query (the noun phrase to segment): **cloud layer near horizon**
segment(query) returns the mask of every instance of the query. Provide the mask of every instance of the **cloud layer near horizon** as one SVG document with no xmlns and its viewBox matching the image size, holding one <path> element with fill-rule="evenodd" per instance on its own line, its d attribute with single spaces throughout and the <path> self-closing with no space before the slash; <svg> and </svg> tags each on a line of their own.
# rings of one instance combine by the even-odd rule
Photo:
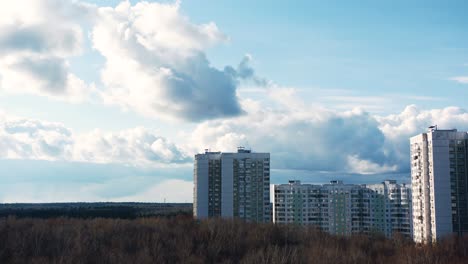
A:
<svg viewBox="0 0 468 264">
<path fill-rule="evenodd" d="M 329 171 L 337 173 L 349 173 L 370 174 L 394 172 L 402 172 L 409 173 L 409 137 L 424 132 L 429 125 L 436 124 L 444 128 L 456 128 L 467 131 L 468 127 L 468 112 L 462 108 L 454 107 L 448 107 L 443 109 L 423 110 L 413 105 L 408 106 L 399 114 L 383 116 L 372 115 L 359 109 L 341 112 L 318 108 L 284 108 L 280 110 L 271 109 L 261 104 L 246 102 L 246 108 L 249 114 L 245 116 L 233 119 L 205 122 L 199 125 L 193 133 L 191 140 L 197 144 L 197 148 L 208 147 L 215 150 L 232 151 L 238 146 L 246 146 L 258 151 L 266 150 L 272 153 L 273 167 L 281 169 L 291 169 L 321 171 Z"/>
<path fill-rule="evenodd" d="M 249 100 L 243 103 L 248 114 L 235 118 L 202 122 L 192 131 L 184 131 L 181 137 L 166 138 L 151 130 L 141 127 L 114 132 L 106 132 L 98 130 L 77 134 L 62 124 L 38 120 L 11 117 L 6 114 L 0 115 L 0 159 L 24 159 L 78 161 L 82 162 L 126 164 L 144 168 L 182 164 L 191 164 L 193 155 L 206 148 L 223 151 L 233 151 L 239 146 L 253 147 L 255 151 L 271 152 L 272 158 L 272 168 L 279 169 L 317 171 L 325 171 L 337 173 L 350 173 L 369 174 L 409 172 L 408 162 L 409 152 L 409 137 L 425 131 L 428 124 L 437 124 L 441 127 L 468 130 L 468 111 L 457 107 L 449 107 L 442 109 L 422 110 L 413 105 L 408 106 L 399 114 L 383 116 L 376 116 L 360 110 L 340 112 L 323 109 L 308 109 L 284 108 L 279 111 L 266 107 L 260 102 Z"/>
<path fill-rule="evenodd" d="M 10 117 L 4 114 L 0 119 L 0 158 L 7 159 L 22 159 L 72 161 L 96 163 L 118 163 L 146 167 L 185 163 L 190 160 L 182 150 L 165 138 L 160 136 L 154 131 L 141 127 L 110 133 L 103 132 L 97 129 L 88 133 L 76 134 L 62 124 L 38 120 Z"/>
</svg>

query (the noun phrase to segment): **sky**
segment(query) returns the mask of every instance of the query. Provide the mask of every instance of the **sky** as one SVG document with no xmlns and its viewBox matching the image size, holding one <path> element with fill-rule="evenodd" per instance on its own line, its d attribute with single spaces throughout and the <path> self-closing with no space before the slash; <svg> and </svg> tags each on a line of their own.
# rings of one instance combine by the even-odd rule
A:
<svg viewBox="0 0 468 264">
<path fill-rule="evenodd" d="M 193 156 L 206 150 L 233 152 L 240 146 L 271 153 L 271 182 L 277 184 L 294 178 L 310 183 L 324 183 L 336 178 L 351 183 L 373 183 L 388 179 L 409 182 L 409 138 L 423 132 L 431 125 L 468 131 L 468 114 L 466 102 L 468 95 L 468 1 L 444 1 L 331 1 L 206 1 L 28 0 L 0 2 L 0 202 L 63 202 L 90 201 L 192 202 Z"/>
</svg>

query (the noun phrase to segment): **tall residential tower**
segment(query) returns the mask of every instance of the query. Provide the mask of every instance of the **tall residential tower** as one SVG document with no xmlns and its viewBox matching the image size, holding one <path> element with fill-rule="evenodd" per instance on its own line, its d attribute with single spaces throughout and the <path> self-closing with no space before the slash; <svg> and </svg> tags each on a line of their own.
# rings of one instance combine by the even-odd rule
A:
<svg viewBox="0 0 468 264">
<path fill-rule="evenodd" d="M 435 241 L 447 235 L 456 234 L 460 235 L 468 233 L 468 153 L 468 132 L 460 132 L 455 129 L 449 130 L 441 130 L 431 126 L 428 132 L 410 138 L 411 147 L 411 167 L 414 240 L 421 243 Z"/>
<path fill-rule="evenodd" d="M 202 219 L 210 217 L 239 218 L 249 221 L 262 222 L 271 222 L 270 187 L 270 153 L 253 153 L 249 150 L 243 148 L 239 148 L 237 153 L 233 153 L 211 152 L 206 150 L 204 154 L 199 154 L 195 155 L 194 173 L 194 199 L 193 210 L 195 218 Z"/>
</svg>

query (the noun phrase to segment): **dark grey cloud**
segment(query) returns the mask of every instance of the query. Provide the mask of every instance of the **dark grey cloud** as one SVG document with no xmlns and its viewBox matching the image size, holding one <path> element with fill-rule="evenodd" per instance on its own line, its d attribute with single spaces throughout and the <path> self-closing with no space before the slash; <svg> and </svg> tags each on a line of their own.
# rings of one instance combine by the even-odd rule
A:
<svg viewBox="0 0 468 264">
<path fill-rule="evenodd" d="M 245 55 L 244 57 L 235 69 L 231 66 L 226 66 L 224 70 L 226 73 L 230 75 L 235 79 L 239 81 L 251 81 L 256 85 L 263 87 L 267 86 L 270 82 L 266 79 L 258 76 L 255 71 L 253 67 L 251 65 L 251 61 L 252 59 L 250 55 Z"/>
<path fill-rule="evenodd" d="M 30 76 L 37 80 L 41 80 L 45 83 L 40 86 L 44 92 L 55 94 L 65 94 L 67 91 L 68 71 L 68 67 L 64 59 L 56 57 L 48 57 L 44 58 L 24 58 L 19 61 L 13 65 L 11 67 L 18 71 L 25 73 Z M 22 88 L 18 87 L 20 89 Z"/>
<path fill-rule="evenodd" d="M 0 35 L 0 47 L 3 52 L 22 51 L 27 50 L 35 52 L 43 52 L 49 50 L 48 44 L 41 31 L 36 31 L 39 29 L 31 27 L 19 30 L 15 27 L 11 27 L 9 28 L 2 28 Z"/>
<path fill-rule="evenodd" d="M 324 171 L 345 171 L 349 169 L 348 156 L 354 156 L 362 160 L 366 160 L 381 166 L 383 166 L 388 163 L 389 153 L 385 153 L 384 145 L 385 141 L 385 137 L 379 129 L 378 124 L 373 118 L 366 114 L 349 116 L 348 117 L 334 116 L 321 121 L 303 120 L 292 121 L 285 127 L 278 129 L 273 136 L 268 136 L 260 139 L 260 147 L 271 149 L 271 151 L 277 153 L 272 159 L 278 168 Z"/>
<path fill-rule="evenodd" d="M 51 97 L 72 102 L 80 102 L 89 95 L 90 89 L 86 84 L 71 72 L 67 62 L 70 57 L 79 55 L 82 51 L 83 33 L 82 26 L 91 21 L 96 8 L 73 1 L 47 0 L 18 0 L 4 7 L 0 21 L 0 76 L 2 80 L 0 89 L 5 92 L 26 93 Z M 29 12 L 23 12 L 24 7 Z"/>
<path fill-rule="evenodd" d="M 244 57 L 239 64 L 236 70 L 233 69 L 228 66 L 227 68 L 230 68 L 230 72 L 231 72 L 237 77 L 242 79 L 246 79 L 251 78 L 255 76 L 255 72 L 253 68 L 251 67 L 250 62 L 250 55 L 249 57 L 248 55 Z"/>
<path fill-rule="evenodd" d="M 202 54 L 186 61 L 183 66 L 176 68 L 171 68 L 174 75 L 165 79 L 164 86 L 167 90 L 168 100 L 181 107 L 178 113 L 173 113 L 184 119 L 194 121 L 198 121 L 223 117 L 237 116 L 244 113 L 238 101 L 236 94 L 236 90 L 238 83 L 237 79 L 233 78 L 231 75 L 210 66 L 204 55 Z"/>
<path fill-rule="evenodd" d="M 278 111 L 260 107 L 253 109 L 244 117 L 229 120 L 204 122 L 195 130 L 192 140 L 196 141 L 202 148 L 210 148 L 216 150 L 231 151 L 238 146 L 252 147 L 255 151 L 271 153 L 272 165 L 275 169 L 281 169 L 315 171 L 323 171 L 339 173 L 363 173 L 396 172 L 400 170 L 400 162 L 397 150 L 388 147 L 387 138 L 379 127 L 380 125 L 374 117 L 365 112 L 345 113 L 337 113 L 319 109 L 299 111 L 295 110 L 288 110 Z"/>
<path fill-rule="evenodd" d="M 34 25 L 26 26 L 18 25 L 8 26 L 0 28 L 0 54 L 4 55 L 19 52 L 32 52 L 46 55 L 59 53 L 66 54 L 74 53 L 79 48 L 78 44 L 80 41 L 80 32 L 75 30 L 72 28 L 63 28 L 57 27 L 51 30 L 47 24 L 43 24 L 39 25 Z"/>
</svg>

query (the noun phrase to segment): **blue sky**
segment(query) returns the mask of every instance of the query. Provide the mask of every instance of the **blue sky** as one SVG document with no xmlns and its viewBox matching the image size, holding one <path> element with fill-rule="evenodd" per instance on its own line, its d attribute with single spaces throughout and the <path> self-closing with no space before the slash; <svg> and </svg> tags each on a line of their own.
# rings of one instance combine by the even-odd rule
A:
<svg viewBox="0 0 468 264">
<path fill-rule="evenodd" d="M 298 1 L 293 4 L 283 1 L 90 1 L 35 0 L 28 3 L 28 11 L 21 1 L 3 3 L 0 13 L 0 155 L 0 202 L 127 200 L 160 201 L 164 198 L 174 201 L 191 201 L 191 168 L 194 154 L 205 149 L 232 151 L 239 145 L 251 147 L 255 151 L 272 152 L 272 182 L 279 183 L 293 177 L 308 182 L 324 182 L 336 178 L 352 182 L 378 182 L 387 177 L 409 182 L 408 138 L 423 131 L 431 124 L 468 130 L 466 102 L 468 95 L 468 20 L 464 11 L 468 8 L 466 1 L 360 1 L 359 5 L 350 1 Z"/>
</svg>

